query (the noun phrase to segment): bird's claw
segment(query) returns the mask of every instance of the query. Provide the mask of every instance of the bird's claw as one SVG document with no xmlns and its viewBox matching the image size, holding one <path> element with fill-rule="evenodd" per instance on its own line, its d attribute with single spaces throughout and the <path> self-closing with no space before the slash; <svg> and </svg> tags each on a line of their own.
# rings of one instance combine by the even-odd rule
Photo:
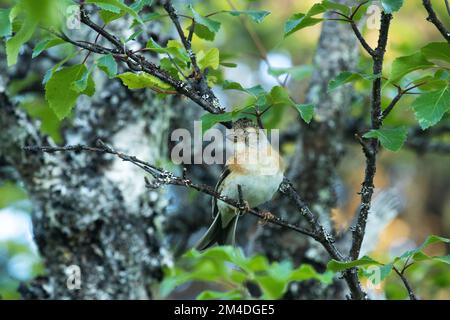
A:
<svg viewBox="0 0 450 320">
<path fill-rule="evenodd" d="M 267 224 L 270 221 L 275 219 L 276 218 L 271 212 L 267 211 L 263 211 L 262 213 L 262 217 L 263 216 L 261 221 L 259 222 L 263 225 Z"/>
<path fill-rule="evenodd" d="M 251 209 L 250 205 L 249 204 L 246 200 L 243 200 L 243 203 L 240 205 L 239 210 L 242 213 L 246 213 L 250 211 Z"/>
</svg>

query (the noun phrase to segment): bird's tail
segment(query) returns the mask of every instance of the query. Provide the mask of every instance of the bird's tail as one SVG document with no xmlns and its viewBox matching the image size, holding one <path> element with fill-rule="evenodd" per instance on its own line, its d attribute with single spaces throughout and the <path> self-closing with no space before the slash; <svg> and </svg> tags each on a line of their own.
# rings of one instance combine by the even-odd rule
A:
<svg viewBox="0 0 450 320">
<path fill-rule="evenodd" d="M 213 222 L 209 228 L 195 246 L 195 249 L 200 250 L 204 250 L 212 246 L 216 243 L 219 245 L 235 245 L 235 235 L 237 223 L 239 215 L 235 215 L 227 224 L 224 228 L 222 225 L 222 220 L 221 215 L 222 214 L 218 213 L 215 218 Z"/>
</svg>

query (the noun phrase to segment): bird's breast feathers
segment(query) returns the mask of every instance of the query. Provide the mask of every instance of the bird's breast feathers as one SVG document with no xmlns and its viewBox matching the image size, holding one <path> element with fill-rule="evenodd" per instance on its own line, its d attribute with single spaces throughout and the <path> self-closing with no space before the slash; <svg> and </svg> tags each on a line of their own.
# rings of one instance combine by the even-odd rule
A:
<svg viewBox="0 0 450 320">
<path fill-rule="evenodd" d="M 219 192 L 224 195 L 233 199 L 238 199 L 239 197 L 237 186 L 241 185 L 243 197 L 252 208 L 265 202 L 269 201 L 277 190 L 283 179 L 283 165 L 280 156 L 276 152 L 272 150 L 272 154 L 261 159 L 255 162 L 244 162 L 228 161 L 229 174 L 224 179 L 219 187 Z M 219 210 L 227 208 L 227 205 L 223 202 L 219 200 Z"/>
</svg>

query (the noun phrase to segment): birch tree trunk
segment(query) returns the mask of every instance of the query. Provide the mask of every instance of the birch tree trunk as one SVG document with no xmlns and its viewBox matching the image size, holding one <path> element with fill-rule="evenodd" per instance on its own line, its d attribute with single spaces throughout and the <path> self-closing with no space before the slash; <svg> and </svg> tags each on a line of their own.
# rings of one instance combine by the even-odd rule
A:
<svg viewBox="0 0 450 320">
<path fill-rule="evenodd" d="M 143 172 L 128 164 L 107 156 L 96 154 L 59 154 L 25 153 L 21 148 L 26 145 L 50 145 L 54 143 L 50 138 L 39 133 L 39 124 L 31 119 L 5 91 L 10 79 L 26 76 L 27 72 L 19 71 L 22 66 L 33 66 L 29 72 L 43 73 L 36 68 L 47 65 L 45 61 L 34 61 L 31 65 L 31 54 L 29 49 L 22 57 L 19 66 L 9 71 L 0 70 L 0 123 L 2 135 L 0 142 L 0 164 L 13 168 L 28 193 L 33 205 L 32 219 L 34 237 L 46 269 L 46 275 L 37 278 L 29 285 L 20 287 L 20 291 L 24 299 L 146 299 L 153 298 L 152 285 L 162 280 L 162 266 L 171 263 L 171 257 L 162 234 L 168 197 L 164 190 L 150 191 L 145 188 Z M 98 138 L 122 151 L 131 153 L 153 163 L 166 159 L 167 135 L 171 112 L 167 105 L 170 101 L 157 100 L 154 95 L 143 91 L 131 92 L 117 80 L 103 80 L 99 78 L 96 82 L 96 95 L 92 98 L 80 99 L 75 107 L 72 125 L 62 129 L 64 143 L 93 145 Z"/>
<path fill-rule="evenodd" d="M 337 178 L 336 169 L 344 153 L 344 135 L 345 131 L 344 122 L 347 117 L 353 95 L 353 89 L 349 87 L 342 87 L 330 93 L 327 90 L 329 81 L 341 72 L 355 70 L 358 60 L 358 43 L 349 25 L 333 21 L 324 21 L 316 51 L 313 60 L 314 70 L 306 96 L 306 103 L 314 104 L 315 108 L 314 120 L 308 125 L 301 126 L 296 129 L 296 152 L 290 161 L 287 175 L 314 213 L 318 215 L 322 225 L 332 232 L 332 225 L 330 217 L 331 210 L 337 204 L 336 187 Z M 319 270 L 324 271 L 326 262 L 330 259 L 323 248 L 315 241 L 284 230 L 280 228 L 266 227 L 262 230 L 258 247 L 274 260 L 291 259 L 296 263 L 311 263 Z M 317 282 L 306 282 L 299 284 L 293 284 L 285 298 L 304 299 L 336 299 L 345 298 L 346 290 L 344 284 L 338 283 L 327 288 Z M 283 217 L 294 222 L 304 223 L 304 218 L 284 200 L 283 205 L 276 208 L 283 208 Z M 339 3 L 350 4 L 349 0 L 338 0 Z"/>
</svg>

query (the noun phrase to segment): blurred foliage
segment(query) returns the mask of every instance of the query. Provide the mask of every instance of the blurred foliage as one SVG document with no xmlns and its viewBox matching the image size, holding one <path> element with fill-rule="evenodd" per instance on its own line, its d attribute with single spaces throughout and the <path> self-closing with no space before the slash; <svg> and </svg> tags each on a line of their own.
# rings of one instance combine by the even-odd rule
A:
<svg viewBox="0 0 450 320">
<path fill-rule="evenodd" d="M 450 286 L 450 274 L 448 265 L 437 261 L 431 261 L 423 263 L 414 264 L 409 268 L 405 274 L 418 297 L 425 299 L 442 299 L 447 300 L 449 299 L 448 294 Z M 395 274 L 386 279 L 384 283 L 381 287 L 387 299 L 392 299 L 399 300 L 408 299 L 408 295 L 403 283 L 401 281 Z"/>
<path fill-rule="evenodd" d="M 312 266 L 304 264 L 297 268 L 293 268 L 292 263 L 288 261 L 275 262 L 269 263 L 266 257 L 262 255 L 255 255 L 251 257 L 246 257 L 240 248 L 236 248 L 229 246 L 217 246 L 202 252 L 191 250 L 184 254 L 176 263 L 174 267 L 165 270 L 165 278 L 160 287 L 160 296 L 165 297 L 178 287 L 193 281 L 202 281 L 223 289 L 219 291 L 205 290 L 196 297 L 200 300 L 209 299 L 280 299 L 290 283 L 311 280 L 315 280 L 325 284 L 332 284 L 334 272 L 326 272 L 322 274 L 316 272 Z"/>
<path fill-rule="evenodd" d="M 362 274 L 369 278 L 373 285 L 377 285 L 392 273 L 394 268 L 400 271 L 405 270 L 416 263 L 426 261 L 440 262 L 446 264 L 450 264 L 450 255 L 442 255 L 430 256 L 425 251 L 431 244 L 443 244 L 450 243 L 450 239 L 449 239 L 433 235 L 427 238 L 422 245 L 413 250 L 409 250 L 400 255 L 393 258 L 391 262 L 385 263 L 381 263 L 368 256 L 364 256 L 356 260 L 348 262 L 343 262 L 332 260 L 329 262 L 327 268 L 331 271 L 335 272 L 342 271 L 355 267 L 360 267 Z"/>
<path fill-rule="evenodd" d="M 25 191 L 17 185 L 11 182 L 6 181 L 2 183 L 0 180 L 0 209 L 4 208 L 12 204 L 17 201 L 22 200 L 27 198 L 27 195 Z"/>
<path fill-rule="evenodd" d="M 0 241 L 0 299 L 20 299 L 20 294 L 16 291 L 21 282 L 25 283 L 35 277 L 44 273 L 43 265 L 36 255 L 27 244 L 25 244 L 20 241 L 9 240 L 4 242 Z"/>
<path fill-rule="evenodd" d="M 26 239 L 11 238 L 11 239 L 0 240 L 0 299 L 19 299 L 21 295 L 16 291 L 21 281 L 25 283 L 44 272 L 43 266 L 39 258 L 30 246 Z M 4 181 L 0 186 L 0 210 L 6 207 L 26 210 L 27 206 L 20 206 L 18 202 L 27 198 L 27 193 L 20 187 L 12 182 Z M 2 222 L 3 213 L 0 212 L 0 225 Z M 13 209 L 11 212 L 15 212 Z"/>
</svg>

